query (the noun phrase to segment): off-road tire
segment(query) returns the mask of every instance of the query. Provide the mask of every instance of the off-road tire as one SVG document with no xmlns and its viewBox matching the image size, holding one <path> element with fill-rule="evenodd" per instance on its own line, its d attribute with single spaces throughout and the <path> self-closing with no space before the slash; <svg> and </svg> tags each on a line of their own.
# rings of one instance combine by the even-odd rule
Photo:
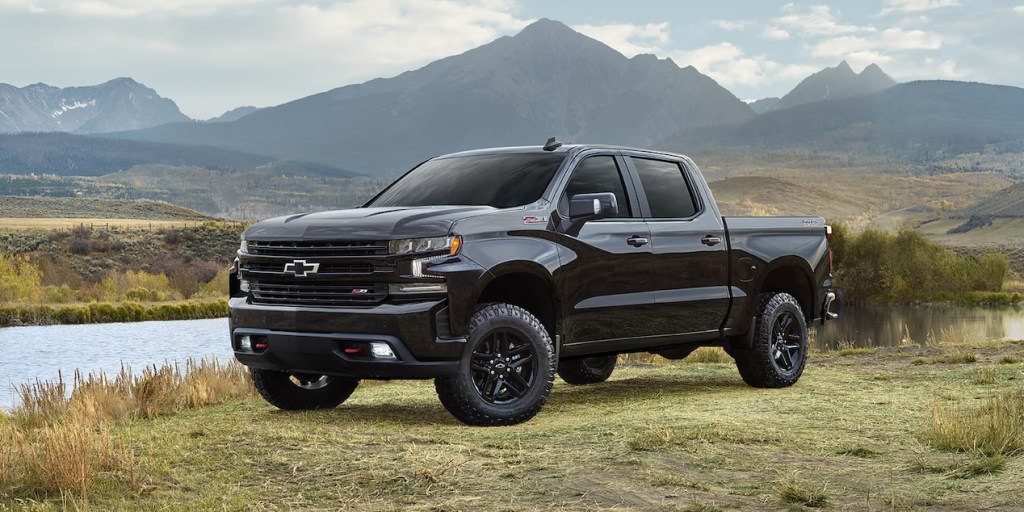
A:
<svg viewBox="0 0 1024 512">
<path fill-rule="evenodd" d="M 617 361 L 617 355 L 567 359 L 559 360 L 557 373 L 565 382 L 575 385 L 583 385 L 603 382 L 607 380 L 613 372 Z"/>
<path fill-rule="evenodd" d="M 803 312 L 797 300 L 789 293 L 762 293 L 759 298 L 759 307 L 756 319 L 752 346 L 748 349 L 733 348 L 731 351 L 741 376 L 748 385 L 761 388 L 780 388 L 790 386 L 797 382 L 805 367 L 808 349 L 808 330 Z"/>
<path fill-rule="evenodd" d="M 552 342 L 546 330 L 537 318 L 521 307 L 502 303 L 492 303 L 479 308 L 469 321 L 469 334 L 463 357 L 456 374 L 435 379 L 435 388 L 442 405 L 456 418 L 466 424 L 476 426 L 500 426 L 517 424 L 531 419 L 545 404 L 553 385 L 556 363 Z"/>
<path fill-rule="evenodd" d="M 280 409 L 287 410 L 309 410 L 334 408 L 344 402 L 354 391 L 360 382 L 356 379 L 325 375 L 314 375 L 250 368 L 255 387 L 266 401 Z"/>
</svg>

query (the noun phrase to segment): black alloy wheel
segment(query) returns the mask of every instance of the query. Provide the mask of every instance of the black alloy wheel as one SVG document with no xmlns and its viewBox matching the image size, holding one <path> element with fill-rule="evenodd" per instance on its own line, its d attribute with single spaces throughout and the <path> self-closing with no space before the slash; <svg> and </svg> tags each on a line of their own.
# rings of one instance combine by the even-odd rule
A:
<svg viewBox="0 0 1024 512">
<path fill-rule="evenodd" d="M 803 359 L 805 347 L 802 330 L 796 317 L 791 311 L 785 311 L 775 319 L 772 329 L 772 358 L 777 367 L 784 372 L 792 372 Z"/>
<path fill-rule="evenodd" d="M 741 377 L 750 386 L 763 388 L 778 388 L 790 386 L 797 382 L 803 371 L 807 360 L 808 330 L 800 304 L 793 296 L 787 293 L 762 293 L 759 298 L 759 308 L 756 316 L 752 344 L 749 348 L 730 347 L 729 352 L 734 358 Z"/>
<path fill-rule="evenodd" d="M 492 332 L 478 344 L 472 355 L 471 375 L 477 392 L 488 403 L 500 405 L 511 404 L 523 397 L 537 379 L 536 352 L 531 344 L 519 338 L 515 332 L 508 329 L 500 329 Z"/>
<path fill-rule="evenodd" d="M 435 389 L 442 404 L 451 414 L 464 423 L 477 426 L 497 426 L 518 424 L 528 420 L 538 413 L 546 401 L 553 386 L 556 362 L 553 344 L 547 331 L 537 318 L 524 308 L 506 303 L 492 303 L 480 307 L 470 319 L 465 352 L 456 373 L 435 379 Z"/>
</svg>

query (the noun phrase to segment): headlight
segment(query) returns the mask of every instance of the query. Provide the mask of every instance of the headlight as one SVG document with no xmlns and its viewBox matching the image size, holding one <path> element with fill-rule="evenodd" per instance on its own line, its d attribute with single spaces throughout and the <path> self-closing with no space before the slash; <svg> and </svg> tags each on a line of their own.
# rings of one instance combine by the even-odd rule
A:
<svg viewBox="0 0 1024 512">
<path fill-rule="evenodd" d="M 240 245 L 239 252 L 242 253 L 248 253 L 248 247 L 247 240 L 243 239 L 242 238 Z"/>
<path fill-rule="evenodd" d="M 389 242 L 389 253 L 393 255 L 401 255 L 419 253 L 429 253 L 447 250 L 449 256 L 454 256 L 460 250 L 462 240 L 460 236 L 450 236 L 448 237 L 436 237 L 393 240 Z"/>
</svg>

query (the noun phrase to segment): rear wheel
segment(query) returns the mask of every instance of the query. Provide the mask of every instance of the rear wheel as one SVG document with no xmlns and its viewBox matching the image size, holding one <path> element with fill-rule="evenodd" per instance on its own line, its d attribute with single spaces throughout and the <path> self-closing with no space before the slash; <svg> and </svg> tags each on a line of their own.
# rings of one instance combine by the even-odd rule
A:
<svg viewBox="0 0 1024 512">
<path fill-rule="evenodd" d="M 579 385 L 603 382 L 609 378 L 615 367 L 617 360 L 617 355 L 603 356 L 560 360 L 558 366 L 558 375 L 569 384 Z"/>
<path fill-rule="evenodd" d="M 552 388 L 555 370 L 555 359 L 550 338 L 544 327 L 531 313 L 517 306 L 499 303 L 487 305 L 476 312 L 470 320 L 468 341 L 458 374 L 435 379 L 435 389 L 442 404 L 455 417 L 466 424 L 480 426 L 512 425 L 529 420 L 542 408 Z"/>
<path fill-rule="evenodd" d="M 765 293 L 760 296 L 758 316 L 756 320 L 752 347 L 748 349 L 731 349 L 741 376 L 746 383 L 754 387 L 771 388 L 787 387 L 795 383 L 801 375 L 806 363 L 808 344 L 808 331 L 802 309 L 794 297 L 787 293 Z"/>
<path fill-rule="evenodd" d="M 255 387 L 266 401 L 282 410 L 305 410 L 333 408 L 344 402 L 354 391 L 358 385 L 359 380 L 337 376 L 301 373 L 296 373 L 250 368 Z"/>
</svg>

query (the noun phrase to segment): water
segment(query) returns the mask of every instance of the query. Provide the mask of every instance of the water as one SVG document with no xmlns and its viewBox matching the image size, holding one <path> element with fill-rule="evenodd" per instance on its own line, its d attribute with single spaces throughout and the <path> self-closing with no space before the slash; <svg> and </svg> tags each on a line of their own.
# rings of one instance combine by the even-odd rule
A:
<svg viewBox="0 0 1024 512">
<path fill-rule="evenodd" d="M 101 370 L 112 376 L 119 372 L 122 364 L 130 365 L 136 373 L 146 366 L 176 361 L 182 363 L 189 358 L 215 357 L 222 362 L 227 362 L 233 357 L 229 342 L 227 318 L 205 320 L 19 327 L 0 328 L 0 408 L 9 409 L 16 401 L 13 385 L 43 380 L 57 380 L 59 370 L 69 384 L 75 369 L 87 373 Z"/>
<path fill-rule="evenodd" d="M 840 319 L 816 330 L 815 347 L 821 349 L 835 349 L 841 345 L 858 347 L 897 346 L 907 337 L 915 343 L 925 343 L 929 338 L 974 341 L 990 339 L 1003 339 L 1024 340 L 1024 310 L 1018 307 L 985 308 L 981 307 L 946 306 L 851 306 L 842 311 Z"/>
<path fill-rule="evenodd" d="M 68 383 L 76 369 L 86 373 L 102 370 L 109 375 L 118 373 L 123 363 L 138 371 L 148 365 L 214 356 L 224 363 L 232 358 L 226 319 L 32 327 L 0 328 L 0 408 L 9 409 L 16 401 L 13 385 L 43 380 L 56 380 L 60 370 Z M 851 307 L 846 308 L 841 319 L 816 329 L 815 344 L 818 349 L 837 348 L 841 345 L 862 347 L 899 345 L 906 336 L 919 343 L 931 337 L 950 335 L 971 341 L 989 339 L 1024 339 L 1024 311 L 1019 308 L 872 306 Z"/>
</svg>

